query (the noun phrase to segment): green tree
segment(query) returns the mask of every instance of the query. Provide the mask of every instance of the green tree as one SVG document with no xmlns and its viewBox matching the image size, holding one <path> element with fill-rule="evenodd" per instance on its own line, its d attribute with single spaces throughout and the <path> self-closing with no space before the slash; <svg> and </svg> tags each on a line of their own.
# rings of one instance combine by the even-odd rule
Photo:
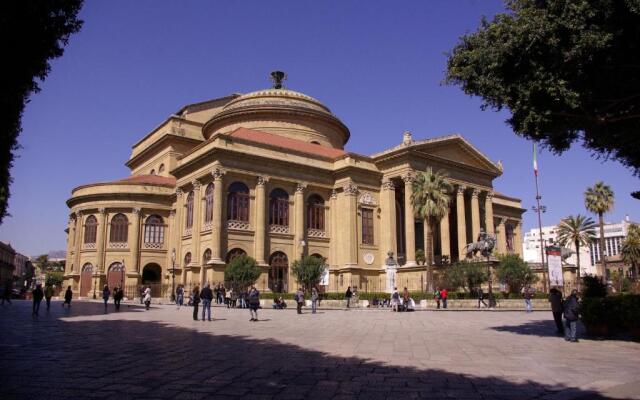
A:
<svg viewBox="0 0 640 400">
<path fill-rule="evenodd" d="M 61 287 L 63 283 L 64 279 L 64 274 L 61 272 L 47 272 L 45 278 L 45 285 L 49 285 L 54 286 Z"/>
<path fill-rule="evenodd" d="M 463 274 L 464 280 L 463 284 L 461 286 L 466 286 L 466 290 L 472 291 L 479 287 L 484 283 L 488 281 L 489 277 L 486 267 L 484 264 L 462 260 L 455 263 L 451 268 L 457 268 L 461 270 Z"/>
<path fill-rule="evenodd" d="M 41 274 L 44 274 L 51 269 L 51 263 L 50 263 L 48 255 L 44 254 L 37 257 L 36 258 L 34 262 L 35 266 L 39 269 Z"/>
<path fill-rule="evenodd" d="M 604 231 L 604 213 L 608 212 L 613 208 L 614 200 L 614 194 L 610 187 L 599 180 L 593 187 L 588 187 L 584 194 L 585 200 L 585 206 L 588 211 L 598 215 L 599 219 L 599 226 L 600 236 L 599 245 L 602 267 L 602 276 L 605 276 L 607 268 L 606 265 L 605 240 Z"/>
<path fill-rule="evenodd" d="M 411 198 L 415 215 L 424 220 L 424 224 L 427 229 L 425 236 L 427 243 L 425 250 L 425 254 L 427 269 L 427 279 L 431 284 L 430 267 L 433 262 L 433 233 L 438 223 L 449 211 L 449 206 L 453 189 L 452 185 L 448 182 L 444 173 L 440 172 L 435 172 L 429 167 L 423 172 L 419 172 L 413 180 Z"/>
<path fill-rule="evenodd" d="M 507 12 L 498 14 L 490 21 L 483 18 L 477 31 L 463 36 L 449 55 L 445 83 L 461 85 L 465 93 L 483 98 L 482 108 L 507 109 L 512 113 L 507 121 L 517 135 L 540 142 L 556 153 L 565 152 L 574 142 L 580 142 L 596 154 L 616 159 L 640 175 L 640 136 L 638 132 L 640 125 L 640 52 L 637 47 L 640 34 L 640 5 L 637 0 L 505 0 Z"/>
<path fill-rule="evenodd" d="M 501 282 L 506 283 L 509 287 L 509 293 L 519 293 L 523 287 L 535 283 L 538 279 L 527 263 L 522 260 L 517 253 L 499 256 L 499 264 L 497 268 L 496 273 Z"/>
<path fill-rule="evenodd" d="M 324 259 L 322 258 L 311 256 L 304 256 L 299 260 L 295 260 L 292 264 L 291 270 L 297 282 L 303 286 L 308 292 L 314 286 L 319 284 L 325 269 L 326 264 Z"/>
<path fill-rule="evenodd" d="M 224 274 L 226 285 L 230 285 L 236 293 L 244 291 L 251 285 L 255 283 L 259 277 L 261 272 L 255 260 L 247 255 L 241 255 L 234 258 L 225 269 L 225 274 Z"/>
<path fill-rule="evenodd" d="M 76 18 L 82 4 L 82 0 L 23 1 L 16 0 L 0 1 L 0 35 L 3 39 L 0 53 L 9 61 L 3 63 L 4 72 L 1 79 L 0 104 L 0 113 L 0 187 L 0 223 L 7 214 L 8 200 L 10 196 L 10 185 L 12 181 L 10 170 L 13 164 L 15 153 L 19 149 L 18 138 L 21 131 L 21 119 L 24 108 L 31 94 L 40 91 L 39 83 L 44 81 L 51 69 L 50 61 L 63 55 L 64 47 L 68 42 L 70 35 L 79 31 L 83 22 Z"/>
<path fill-rule="evenodd" d="M 621 251 L 621 257 L 624 262 L 631 265 L 632 275 L 633 279 L 636 280 L 638 276 L 637 268 L 640 263 L 640 226 L 635 224 L 629 225 L 627 236 L 622 244 Z"/>
<path fill-rule="evenodd" d="M 580 259 L 579 255 L 581 246 L 588 246 L 595 238 L 595 231 L 596 223 L 590 218 L 579 214 L 575 216 L 571 215 L 561 220 L 561 221 L 557 228 L 558 240 L 561 245 L 566 247 L 571 245 L 575 246 L 577 265 L 577 280 L 579 285 L 581 280 L 580 271 Z"/>
<path fill-rule="evenodd" d="M 462 288 L 466 290 L 467 279 L 465 273 L 465 267 L 459 264 L 461 263 L 457 263 L 444 269 L 440 284 L 445 287 L 452 291 Z"/>
</svg>

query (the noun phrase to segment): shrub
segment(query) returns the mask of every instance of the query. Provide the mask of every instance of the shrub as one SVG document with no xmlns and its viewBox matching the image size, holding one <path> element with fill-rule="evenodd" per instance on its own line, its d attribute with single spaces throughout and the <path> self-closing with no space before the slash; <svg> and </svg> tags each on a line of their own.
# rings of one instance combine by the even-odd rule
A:
<svg viewBox="0 0 640 400">
<path fill-rule="evenodd" d="M 64 273 L 62 272 L 47 272 L 45 278 L 45 285 L 49 285 L 54 286 L 61 287 L 63 283 L 64 279 Z"/>
<path fill-rule="evenodd" d="M 226 268 L 224 273 L 226 286 L 231 286 L 236 293 L 243 292 L 259 278 L 261 271 L 254 259 L 246 255 L 242 255 L 234 258 Z"/>
<path fill-rule="evenodd" d="M 583 278 L 583 298 L 601 298 L 607 296 L 607 286 L 599 277 L 588 275 Z"/>
<path fill-rule="evenodd" d="M 614 295 L 616 296 L 598 297 L 584 297 L 580 306 L 580 311 L 581 319 L 586 326 L 606 325 L 611 332 L 624 331 L 640 328 L 640 295 Z"/>
</svg>

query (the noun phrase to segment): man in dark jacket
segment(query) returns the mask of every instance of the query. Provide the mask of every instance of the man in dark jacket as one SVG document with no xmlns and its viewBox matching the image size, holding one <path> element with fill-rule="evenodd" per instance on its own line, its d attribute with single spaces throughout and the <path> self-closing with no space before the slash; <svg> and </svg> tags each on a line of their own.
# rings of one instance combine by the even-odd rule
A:
<svg viewBox="0 0 640 400">
<path fill-rule="evenodd" d="M 205 315 L 206 313 L 209 321 L 211 321 L 211 303 L 213 299 L 213 292 L 210 287 L 209 283 L 207 283 L 200 293 L 200 297 L 203 303 L 202 308 L 202 321 L 206 320 L 205 319 Z"/>
<path fill-rule="evenodd" d="M 44 293 L 41 284 L 38 284 L 32 293 L 33 299 L 33 306 L 32 315 L 36 316 L 37 315 L 39 310 L 40 304 L 44 296 Z"/>
<path fill-rule="evenodd" d="M 482 288 L 480 286 L 477 291 L 478 297 L 477 309 L 481 307 L 481 303 L 486 308 L 488 307 L 487 303 L 484 300 L 484 293 Z"/>
<path fill-rule="evenodd" d="M 562 293 L 556 288 L 551 288 L 549 295 L 549 302 L 551 303 L 551 307 L 554 320 L 556 325 L 557 331 L 556 333 L 561 336 L 564 336 L 564 329 L 562 321 L 563 305 Z"/>
<path fill-rule="evenodd" d="M 577 290 L 573 289 L 571 294 L 565 301 L 563 305 L 565 321 L 566 321 L 565 336 L 565 341 L 577 342 L 576 333 L 578 317 L 578 305 Z"/>
<path fill-rule="evenodd" d="M 349 286 L 346 291 L 345 296 L 346 304 L 347 308 L 350 308 L 350 303 L 352 296 L 352 294 L 351 287 Z"/>
</svg>

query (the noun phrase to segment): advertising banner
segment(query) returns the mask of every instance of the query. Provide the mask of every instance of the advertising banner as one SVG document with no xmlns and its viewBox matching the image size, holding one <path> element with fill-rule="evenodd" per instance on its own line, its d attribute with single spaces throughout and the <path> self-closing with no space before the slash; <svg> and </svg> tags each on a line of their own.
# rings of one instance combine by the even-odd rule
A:
<svg viewBox="0 0 640 400">
<path fill-rule="evenodd" d="M 551 286 L 564 286 L 562 267 L 561 248 L 554 246 L 548 246 L 546 249 L 548 269 L 549 269 L 549 281 Z"/>
</svg>

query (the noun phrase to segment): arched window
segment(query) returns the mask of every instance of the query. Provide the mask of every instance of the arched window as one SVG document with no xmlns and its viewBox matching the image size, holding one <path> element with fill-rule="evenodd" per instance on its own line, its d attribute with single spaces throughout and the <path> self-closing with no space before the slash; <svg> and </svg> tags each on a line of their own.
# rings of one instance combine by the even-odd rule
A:
<svg viewBox="0 0 640 400">
<path fill-rule="evenodd" d="M 288 194 L 283 190 L 278 188 L 273 190 L 270 194 L 269 203 L 269 225 L 277 225 L 288 226 L 289 224 L 288 214 L 289 210 L 289 205 Z"/>
<path fill-rule="evenodd" d="M 150 175 L 155 175 L 156 173 L 155 174 L 155 169 L 153 169 L 150 171 Z"/>
<path fill-rule="evenodd" d="M 227 253 L 226 260 L 226 264 L 228 264 L 234 259 L 239 256 L 246 255 L 246 252 L 243 250 L 239 248 L 234 248 Z"/>
<path fill-rule="evenodd" d="M 162 217 L 158 215 L 151 215 L 145 220 L 144 231 L 144 243 L 149 244 L 163 244 L 164 240 L 164 223 Z"/>
<path fill-rule="evenodd" d="M 184 261 L 184 266 L 185 268 L 188 267 L 191 262 L 191 253 L 189 252 L 185 254 Z"/>
<path fill-rule="evenodd" d="M 188 195 L 187 197 L 186 210 L 186 229 L 188 229 L 192 228 L 193 224 L 193 212 L 194 194 L 192 190 Z"/>
<path fill-rule="evenodd" d="M 91 244 L 96 242 L 97 226 L 98 225 L 96 217 L 91 214 L 85 221 L 84 244 Z"/>
<path fill-rule="evenodd" d="M 123 214 L 119 213 L 114 216 L 111 221 L 110 230 L 110 243 L 126 243 L 128 240 L 128 225 L 129 225 L 127 217 Z"/>
<path fill-rule="evenodd" d="M 240 182 L 236 182 L 230 185 L 228 195 L 228 220 L 248 222 L 249 220 L 249 190 L 247 186 Z"/>
<path fill-rule="evenodd" d="M 307 221 L 309 229 L 325 230 L 324 217 L 324 201 L 321 197 L 315 194 L 310 196 L 307 203 L 308 217 Z"/>
<path fill-rule="evenodd" d="M 205 195 L 205 210 L 204 219 L 205 223 L 211 223 L 213 216 L 213 198 L 214 184 L 210 183 L 206 188 Z"/>
<path fill-rule="evenodd" d="M 206 265 L 211 259 L 211 251 L 210 249 L 206 249 L 203 255 L 203 265 Z"/>
<path fill-rule="evenodd" d="M 159 168 L 158 169 L 158 173 L 160 174 L 164 172 L 165 168 L 164 164 L 160 164 Z"/>
</svg>

